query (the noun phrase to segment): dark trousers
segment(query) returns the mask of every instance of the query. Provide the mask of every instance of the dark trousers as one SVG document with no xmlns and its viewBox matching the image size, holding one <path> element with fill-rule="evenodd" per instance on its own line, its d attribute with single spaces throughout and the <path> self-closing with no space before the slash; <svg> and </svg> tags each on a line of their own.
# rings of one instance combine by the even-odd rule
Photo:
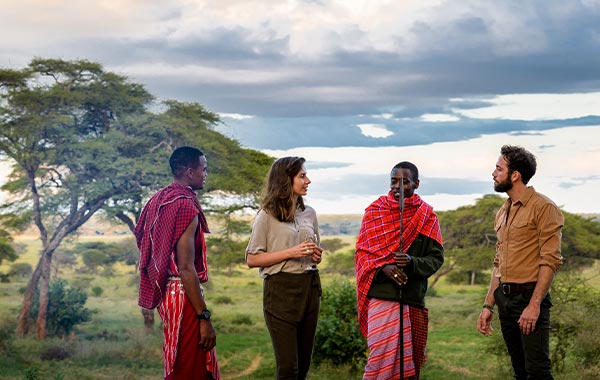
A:
<svg viewBox="0 0 600 380">
<path fill-rule="evenodd" d="M 523 335 L 518 324 L 519 318 L 530 300 L 532 292 L 517 293 L 505 295 L 499 287 L 494 293 L 496 303 L 498 307 L 501 329 L 514 370 L 516 380 L 552 380 L 551 364 L 549 353 L 550 309 L 552 303 L 548 292 L 541 304 L 539 317 L 536 323 L 534 331 L 529 335 Z"/>
<path fill-rule="evenodd" d="M 303 274 L 280 273 L 268 276 L 264 282 L 263 302 L 265 321 L 271 337 L 276 360 L 278 380 L 305 380 L 310 366 L 319 312 L 320 307 L 321 289 L 319 274 L 316 270 Z"/>
</svg>

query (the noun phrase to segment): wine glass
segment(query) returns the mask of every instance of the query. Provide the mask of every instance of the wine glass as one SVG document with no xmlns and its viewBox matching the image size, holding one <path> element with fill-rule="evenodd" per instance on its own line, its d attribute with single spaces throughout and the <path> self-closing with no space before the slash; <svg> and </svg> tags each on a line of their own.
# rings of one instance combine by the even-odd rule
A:
<svg viewBox="0 0 600 380">
<path fill-rule="evenodd" d="M 305 242 L 309 241 L 314 243 L 318 243 L 318 238 L 313 229 L 300 229 L 300 242 Z M 312 259 L 312 255 L 310 256 L 306 256 L 301 259 L 304 266 L 304 270 L 306 271 L 317 270 L 317 264 Z"/>
</svg>

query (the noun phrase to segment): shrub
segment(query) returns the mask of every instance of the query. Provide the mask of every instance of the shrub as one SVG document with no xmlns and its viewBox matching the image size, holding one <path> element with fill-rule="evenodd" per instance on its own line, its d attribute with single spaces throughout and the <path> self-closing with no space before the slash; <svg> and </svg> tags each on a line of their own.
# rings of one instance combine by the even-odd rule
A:
<svg viewBox="0 0 600 380">
<path fill-rule="evenodd" d="M 238 314 L 233 318 L 232 323 L 236 325 L 251 325 L 254 323 L 253 322 L 250 316 L 245 314 Z"/>
<path fill-rule="evenodd" d="M 355 369 L 362 366 L 367 356 L 367 344 L 360 331 L 357 316 L 356 298 L 354 285 L 348 281 L 334 283 L 324 290 L 322 300 L 320 317 L 315 340 L 315 351 L 313 357 L 317 365 L 326 360 L 336 365 L 348 363 Z"/>
<path fill-rule="evenodd" d="M 326 273 L 334 273 L 344 275 L 354 275 L 355 271 L 354 262 L 354 253 L 353 249 L 348 251 L 337 252 L 326 256 L 324 259 L 326 260 L 326 266 L 323 271 Z"/>
<path fill-rule="evenodd" d="M 45 361 L 55 360 L 57 361 L 61 361 L 71 357 L 72 353 L 66 347 L 62 346 L 53 345 L 43 348 L 40 354 L 40 358 Z"/>
<path fill-rule="evenodd" d="M 57 336 L 62 337 L 68 335 L 76 325 L 91 320 L 91 313 L 85 306 L 87 299 L 85 292 L 78 288 L 69 288 L 67 282 L 59 279 L 50 284 L 49 295 L 49 300 L 47 314 L 47 331 L 49 336 Z M 30 313 L 32 319 L 37 316 L 39 308 L 39 292 Z"/>
<path fill-rule="evenodd" d="M 212 302 L 214 302 L 216 304 L 233 304 L 233 303 L 232 299 L 228 296 L 219 296 L 212 300 Z"/>
<path fill-rule="evenodd" d="M 93 296 L 98 297 L 102 295 L 103 293 L 103 288 L 98 286 L 93 286 L 95 287 L 91 288 L 92 295 L 95 295 Z"/>
<path fill-rule="evenodd" d="M 14 263 L 16 264 L 12 264 L 10 268 L 9 275 L 13 277 L 27 277 L 31 275 L 33 271 L 32 267 L 30 264 L 26 263 Z"/>
</svg>

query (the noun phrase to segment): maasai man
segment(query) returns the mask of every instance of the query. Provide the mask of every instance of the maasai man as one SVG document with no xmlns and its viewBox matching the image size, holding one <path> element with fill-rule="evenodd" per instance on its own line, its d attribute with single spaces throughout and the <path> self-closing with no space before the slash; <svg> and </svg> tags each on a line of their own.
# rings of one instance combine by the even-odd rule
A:
<svg viewBox="0 0 600 380">
<path fill-rule="evenodd" d="M 400 162 L 392 169 L 390 190 L 386 196 L 382 196 L 366 208 L 356 246 L 355 265 L 357 280 L 358 315 L 361 331 L 367 339 L 370 355 L 362 378 L 367 380 L 418 379 L 425 357 L 428 323 L 428 311 L 425 307 L 424 299 L 427 289 L 427 279 L 441 267 L 444 260 L 441 234 L 438 219 L 431 206 L 426 203 L 414 192 L 419 186 L 418 168 L 410 162 Z M 400 201 L 403 193 L 404 205 L 402 215 L 402 234 L 400 238 Z M 402 321 L 403 331 L 399 332 Z"/>
<path fill-rule="evenodd" d="M 140 252 L 140 279 L 139 306 L 149 309 L 157 307 L 164 327 L 163 357 L 164 361 L 164 379 L 169 380 L 199 380 L 220 379 L 220 374 L 215 352 L 216 334 L 210 319 L 211 315 L 206 305 L 201 284 L 208 280 L 208 273 L 204 233 L 210 232 L 195 191 L 203 188 L 207 174 L 207 159 L 200 150 L 190 147 L 180 147 L 172 153 L 169 162 L 174 179 L 172 183 L 155 194 L 144 207 L 134 232 Z"/>
</svg>

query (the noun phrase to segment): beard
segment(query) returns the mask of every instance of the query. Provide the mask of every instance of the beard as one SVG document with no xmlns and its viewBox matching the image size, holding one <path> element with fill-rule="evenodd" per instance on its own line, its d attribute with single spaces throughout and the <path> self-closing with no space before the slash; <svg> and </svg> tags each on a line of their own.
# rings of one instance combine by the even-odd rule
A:
<svg viewBox="0 0 600 380">
<path fill-rule="evenodd" d="M 510 179 L 510 176 L 507 176 L 507 179 L 501 182 L 497 183 L 494 184 L 494 190 L 497 192 L 506 192 L 512 189 L 513 185 Z"/>
</svg>

